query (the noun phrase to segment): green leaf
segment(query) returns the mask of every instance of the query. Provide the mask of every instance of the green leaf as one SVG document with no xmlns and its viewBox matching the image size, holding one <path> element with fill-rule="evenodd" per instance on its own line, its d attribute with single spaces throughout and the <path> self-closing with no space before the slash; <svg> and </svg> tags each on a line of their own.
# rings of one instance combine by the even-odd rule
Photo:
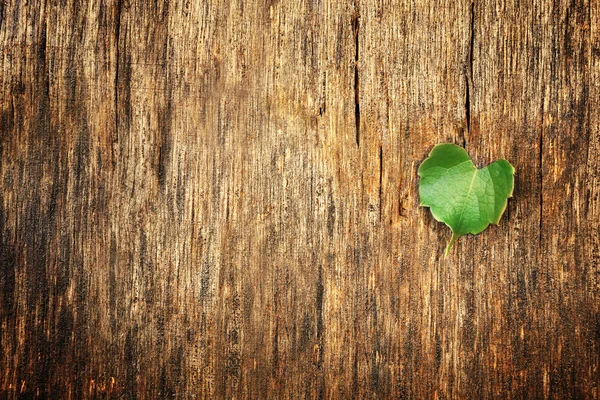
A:
<svg viewBox="0 0 600 400">
<path fill-rule="evenodd" d="M 418 169 L 420 205 L 425 207 L 429 207 L 435 219 L 448 225 L 452 231 L 452 236 L 446 248 L 445 254 L 447 255 L 451 247 L 460 236 L 470 233 L 477 234 L 484 230 L 490 223 L 498 224 L 507 204 L 507 199 L 512 196 L 514 183 L 514 168 L 508 161 L 501 159 L 481 169 L 477 169 L 464 149 L 454 144 L 445 143 L 436 145 Z"/>
</svg>

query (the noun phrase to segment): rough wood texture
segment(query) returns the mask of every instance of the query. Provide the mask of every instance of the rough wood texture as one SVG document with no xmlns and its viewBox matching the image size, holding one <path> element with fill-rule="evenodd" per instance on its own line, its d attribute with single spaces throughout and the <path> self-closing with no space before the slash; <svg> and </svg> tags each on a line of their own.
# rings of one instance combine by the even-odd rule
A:
<svg viewBox="0 0 600 400">
<path fill-rule="evenodd" d="M 600 398 L 600 2 L 592 0 L 476 1 L 461 0 L 247 1 L 102 1 L 6 1 L 0 2 L 0 130 L 0 397 L 116 398 Z M 463 144 L 479 166 L 505 156 L 516 168 L 516 190 L 501 224 L 480 235 L 461 238 L 447 259 L 442 254 L 451 232 L 418 205 L 416 169 L 434 144 L 447 141 Z"/>
</svg>

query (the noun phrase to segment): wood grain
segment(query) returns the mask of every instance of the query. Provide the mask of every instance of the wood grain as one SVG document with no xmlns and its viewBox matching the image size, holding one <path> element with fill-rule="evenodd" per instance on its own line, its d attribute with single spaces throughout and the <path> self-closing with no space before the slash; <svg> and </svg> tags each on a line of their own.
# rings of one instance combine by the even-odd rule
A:
<svg viewBox="0 0 600 400">
<path fill-rule="evenodd" d="M 484 2 L 464 0 L 231 1 L 48 0 L 28 1 L 8 0 L 0 4 L 0 398 L 600 398 L 600 3 L 592 0 L 493 0 Z M 417 168 L 432 147 L 441 141 L 462 144 L 480 167 L 503 156 L 516 167 L 516 189 L 501 223 L 479 235 L 462 237 L 446 259 L 442 252 L 451 232 L 418 205 Z"/>
</svg>

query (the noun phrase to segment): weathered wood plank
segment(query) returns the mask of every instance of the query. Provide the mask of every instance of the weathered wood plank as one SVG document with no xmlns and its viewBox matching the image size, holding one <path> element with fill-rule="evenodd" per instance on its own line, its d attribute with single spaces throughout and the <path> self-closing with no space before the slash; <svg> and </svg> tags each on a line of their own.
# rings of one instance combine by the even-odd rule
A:
<svg viewBox="0 0 600 400">
<path fill-rule="evenodd" d="M 0 6 L 1 75 L 0 80 L 0 397 L 104 398 L 497 398 L 598 398 L 600 387 L 600 240 L 597 231 L 600 218 L 599 5 L 592 1 L 410 1 L 400 0 L 337 2 L 306 1 L 192 2 L 180 0 L 158 2 L 93 0 L 89 2 L 7 1 Z M 479 166 L 505 156 L 517 169 L 515 194 L 500 225 L 478 236 L 461 238 L 447 259 L 441 254 L 450 232 L 418 204 L 416 169 L 433 145 L 444 140 L 464 145 Z"/>
</svg>

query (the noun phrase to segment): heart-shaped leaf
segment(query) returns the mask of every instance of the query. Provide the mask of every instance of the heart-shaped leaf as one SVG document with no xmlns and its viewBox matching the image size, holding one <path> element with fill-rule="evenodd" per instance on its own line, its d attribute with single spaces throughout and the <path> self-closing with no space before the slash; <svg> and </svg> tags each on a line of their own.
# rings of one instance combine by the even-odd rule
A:
<svg viewBox="0 0 600 400">
<path fill-rule="evenodd" d="M 464 148 L 447 143 L 435 146 L 418 170 L 420 178 L 419 186 L 420 206 L 429 207 L 435 219 L 448 225 L 452 231 L 452 236 L 446 248 L 446 256 L 453 243 L 461 236 L 469 233 L 474 234 L 480 233 L 491 223 L 497 225 L 506 207 L 508 198 L 512 196 L 514 181 L 514 168 L 508 161 L 501 159 L 481 169 L 477 169 Z"/>
</svg>

